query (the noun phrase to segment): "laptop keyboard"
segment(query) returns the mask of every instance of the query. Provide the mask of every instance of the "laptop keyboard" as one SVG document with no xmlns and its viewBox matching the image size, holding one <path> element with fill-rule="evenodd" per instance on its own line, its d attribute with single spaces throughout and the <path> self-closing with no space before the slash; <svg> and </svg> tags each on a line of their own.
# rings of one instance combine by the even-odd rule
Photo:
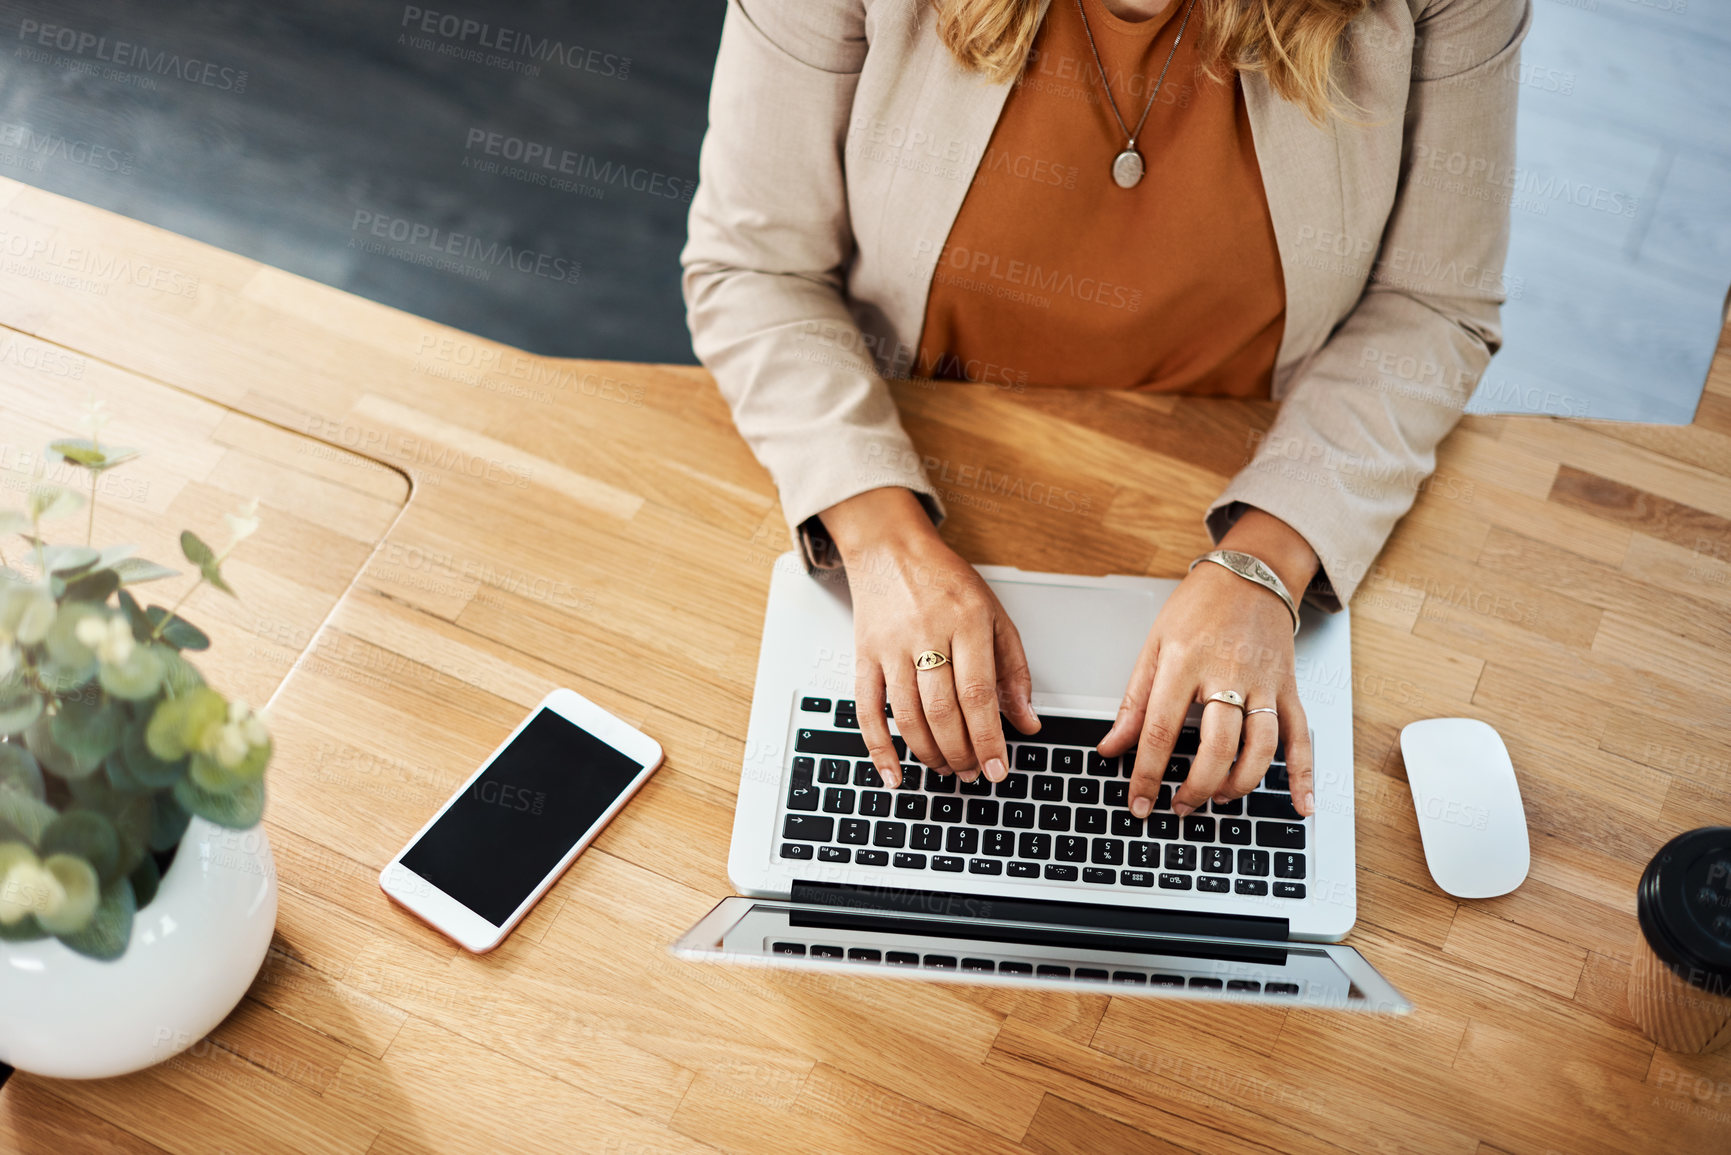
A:
<svg viewBox="0 0 1731 1155">
<path fill-rule="evenodd" d="M 980 777 L 972 784 L 931 772 L 914 759 L 899 736 L 893 739 L 902 764 L 903 785 L 891 791 L 868 758 L 853 700 L 806 696 L 801 700 L 779 850 L 781 859 L 890 868 L 916 875 L 966 874 L 1129 888 L 1297 899 L 1306 898 L 1308 824 L 1291 805 L 1283 748 L 1278 750 L 1266 778 L 1249 795 L 1223 804 L 1212 801 L 1184 819 L 1171 812 L 1172 792 L 1185 780 L 1200 737 L 1195 727 L 1185 727 L 1165 771 L 1156 807 L 1146 820 L 1134 818 L 1127 806 L 1134 751 L 1115 759 L 1103 758 L 1092 749 L 1111 727 L 1110 720 L 1042 716 L 1041 733 L 1026 740 L 1005 721 L 1011 769 L 1002 783 Z"/>
</svg>

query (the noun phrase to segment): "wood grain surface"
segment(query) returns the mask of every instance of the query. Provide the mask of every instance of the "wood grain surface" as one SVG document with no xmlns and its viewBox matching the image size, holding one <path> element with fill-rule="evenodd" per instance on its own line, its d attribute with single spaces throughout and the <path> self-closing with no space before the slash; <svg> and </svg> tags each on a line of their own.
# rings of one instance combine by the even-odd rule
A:
<svg viewBox="0 0 1731 1155">
<path fill-rule="evenodd" d="M 1631 1024 L 1624 990 L 1637 947 L 1633 887 L 1652 850 L 1681 830 L 1731 819 L 1731 359 L 1722 348 L 1694 425 L 1675 429 L 1520 417 L 1466 419 L 1353 605 L 1359 921 L 1349 940 L 1418 1005 L 1403 1019 L 754 972 L 674 961 L 666 945 L 730 890 L 724 867 L 770 564 L 788 543 L 775 497 L 702 370 L 533 358 L 78 203 L 0 181 L 0 452 L 22 452 L 72 428 L 79 400 L 94 391 L 116 409 L 112 438 L 147 448 L 144 497 L 104 503 L 97 531 L 170 561 L 172 530 L 220 525 L 220 512 L 260 493 L 266 522 L 230 568 L 242 602 L 203 592 L 186 611 L 213 633 L 212 679 L 272 709 L 277 746 L 267 818 L 283 895 L 274 948 L 247 999 L 211 1037 L 166 1065 L 125 1078 L 79 1083 L 16 1075 L 0 1092 L 0 1148 L 31 1152 L 928 1152 L 1714 1152 L 1731 1136 L 1731 1058 L 1658 1052 Z M 899 383 L 896 398 L 954 513 L 945 534 L 971 561 L 1174 577 L 1206 543 L 1199 514 L 1274 416 L 1270 404 Z M 498 952 L 471 957 L 387 902 L 375 883 L 381 865 L 544 692 L 571 686 L 659 738 L 668 763 Z M 1406 721 L 1455 713 L 1483 718 L 1503 732 L 1520 776 L 1534 843 L 1531 878 L 1509 897 L 1462 904 L 1438 892 L 1425 870 L 1396 737 Z M 982 469 L 1063 489 L 1075 509 L 1059 509 L 970 483 Z"/>
</svg>

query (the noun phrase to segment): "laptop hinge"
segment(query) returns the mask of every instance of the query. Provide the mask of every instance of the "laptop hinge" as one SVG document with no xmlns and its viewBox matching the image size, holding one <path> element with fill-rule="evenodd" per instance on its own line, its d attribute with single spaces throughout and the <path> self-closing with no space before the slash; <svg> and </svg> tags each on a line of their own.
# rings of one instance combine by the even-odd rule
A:
<svg viewBox="0 0 1731 1155">
<path fill-rule="evenodd" d="M 934 915 L 957 921 L 984 920 L 1042 923 L 1068 927 L 1156 934 L 1173 934 L 1285 943 L 1290 935 L 1289 920 L 1284 918 L 1222 914 L 1041 899 L 1007 898 L 957 893 L 795 880 L 789 897 L 796 903 L 888 912 Z"/>
</svg>

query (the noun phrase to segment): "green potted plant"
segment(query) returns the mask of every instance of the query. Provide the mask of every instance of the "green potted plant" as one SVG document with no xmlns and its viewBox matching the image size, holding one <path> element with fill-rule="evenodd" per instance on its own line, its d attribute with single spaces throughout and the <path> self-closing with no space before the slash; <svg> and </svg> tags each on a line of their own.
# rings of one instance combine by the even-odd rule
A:
<svg viewBox="0 0 1731 1155">
<path fill-rule="evenodd" d="M 178 612 L 195 590 L 206 584 L 233 596 L 221 568 L 231 551 L 257 529 L 256 501 L 228 519 L 230 539 L 216 551 L 189 530 L 181 535 L 182 552 L 198 576 L 170 607 L 142 604 L 134 589 L 178 572 L 134 555 L 134 546 L 94 546 L 94 503 L 102 474 L 138 456 L 136 450 L 101 443 L 105 407 L 95 401 L 86 408 L 86 437 L 52 442 L 45 457 L 89 472 L 90 494 L 83 545 L 50 541 L 48 528 L 88 504 L 79 490 L 47 480 L 40 462 L 21 510 L 0 511 L 0 963 L 14 961 L 0 990 L 0 1060 L 45 1074 L 108 1075 L 165 1059 L 215 1025 L 245 990 L 263 958 L 275 912 L 275 882 L 259 825 L 272 740 L 261 715 L 209 686 L 186 654 L 209 648 L 209 638 Z M 181 956 L 195 935 L 224 934 L 209 905 L 225 898 L 252 903 L 237 951 L 204 945 L 229 974 L 225 983 Z M 122 974 L 133 999 L 157 1000 L 139 1023 L 106 1004 Z M 233 999 L 209 1016 L 234 987 L 235 966 L 245 970 Z M 226 865 L 212 869 L 212 845 L 227 852 Z M 150 915 L 170 900 L 178 908 L 153 921 Z M 175 869 L 196 843 L 195 861 Z"/>
</svg>

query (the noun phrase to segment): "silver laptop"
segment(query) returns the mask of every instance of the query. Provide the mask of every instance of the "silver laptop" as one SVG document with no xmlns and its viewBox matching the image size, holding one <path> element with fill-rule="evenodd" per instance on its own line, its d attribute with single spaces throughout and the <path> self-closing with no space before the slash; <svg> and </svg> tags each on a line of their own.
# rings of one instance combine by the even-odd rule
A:
<svg viewBox="0 0 1731 1155">
<path fill-rule="evenodd" d="M 1180 818 L 1169 809 L 1170 791 L 1187 773 L 1200 712 L 1193 706 L 1154 814 L 1137 821 L 1126 806 L 1130 759 L 1103 759 L 1092 749 L 1109 727 L 1155 614 L 1178 582 L 1131 576 L 1090 577 L 979 567 L 1020 631 L 1029 660 L 1041 732 L 1027 739 L 1006 724 L 1011 773 L 999 784 L 929 774 L 902 742 L 904 785 L 889 790 L 867 757 L 854 709 L 851 605 L 844 574 L 806 572 L 790 552 L 774 568 L 729 858 L 729 875 L 743 897 L 728 898 L 672 947 L 691 959 L 991 983 L 1108 983 L 1121 993 L 1278 1002 L 1404 1013 L 1410 1006 L 1355 950 L 1335 945 L 1356 921 L 1349 615 L 1304 609 L 1297 644 L 1298 690 L 1308 716 L 1315 758 L 1316 814 L 1303 819 L 1292 809 L 1282 753 L 1251 795 Z"/>
</svg>

